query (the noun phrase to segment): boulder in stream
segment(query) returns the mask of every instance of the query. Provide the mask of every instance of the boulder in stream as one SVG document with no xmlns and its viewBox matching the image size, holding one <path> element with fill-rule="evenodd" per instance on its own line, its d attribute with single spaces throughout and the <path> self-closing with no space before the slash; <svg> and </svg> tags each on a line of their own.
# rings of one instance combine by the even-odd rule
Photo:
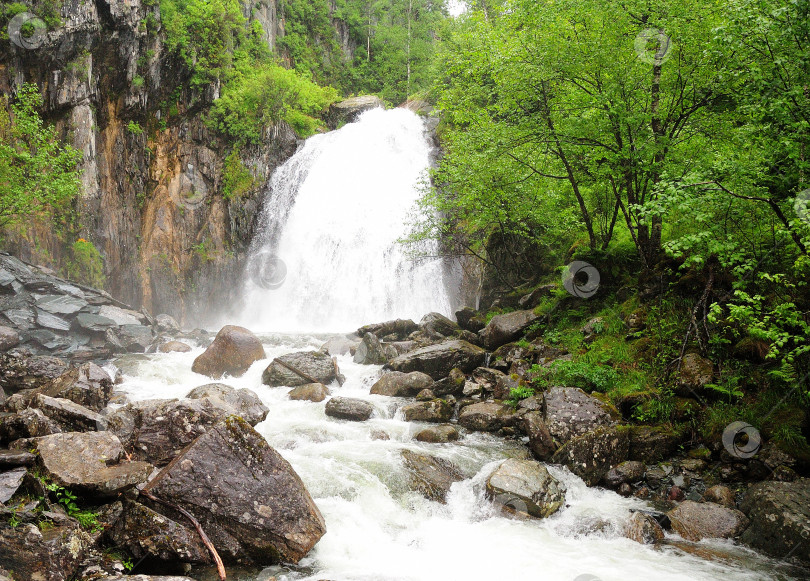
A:
<svg viewBox="0 0 810 581">
<path fill-rule="evenodd" d="M 453 406 L 446 401 L 438 398 L 427 401 L 422 401 L 405 405 L 400 408 L 405 421 L 417 421 L 443 423 L 448 421 L 452 418 L 453 412 Z"/>
<path fill-rule="evenodd" d="M 291 400 L 305 400 L 317 403 L 323 401 L 330 395 L 330 391 L 326 386 L 321 383 L 309 383 L 295 388 L 290 391 L 288 395 Z"/>
<path fill-rule="evenodd" d="M 336 364 L 328 354 L 320 351 L 312 351 L 308 352 L 298 352 L 283 355 L 274 359 L 264 371 L 262 377 L 262 383 L 272 387 L 284 386 L 295 387 L 311 383 L 320 383 L 327 385 L 338 378 L 339 370 Z"/>
<path fill-rule="evenodd" d="M 263 347 L 259 339 L 249 330 L 240 326 L 227 325 L 220 330 L 211 345 L 199 356 L 195 360 L 192 366 L 192 371 L 218 380 L 226 374 L 235 377 L 240 377 L 248 370 L 252 363 L 266 357 Z"/>
<path fill-rule="evenodd" d="M 744 543 L 778 558 L 794 557 L 810 564 L 810 478 L 800 478 L 792 482 L 782 482 L 770 481 L 756 484 L 749 489 L 740 505 L 741 510 L 750 517 L 750 525 L 741 538 Z"/>
<path fill-rule="evenodd" d="M 503 404 L 490 402 L 478 403 L 466 406 L 460 411 L 458 419 L 459 424 L 465 428 L 472 431 L 478 431 L 495 432 L 505 427 L 513 425 L 515 421 L 515 417 L 514 410 L 508 406 Z"/>
<path fill-rule="evenodd" d="M 463 476 L 458 468 L 451 462 L 445 459 L 409 450 L 402 450 L 401 454 L 407 471 L 408 471 L 411 487 L 427 498 L 445 504 L 447 495 L 453 483 L 463 480 Z"/>
<path fill-rule="evenodd" d="M 558 511 L 565 502 L 565 486 L 550 474 L 544 465 L 536 461 L 510 458 L 503 462 L 488 478 L 486 486 L 487 495 L 497 504 L 509 512 L 540 518 L 548 517 Z"/>
<path fill-rule="evenodd" d="M 433 379 L 426 374 L 419 372 L 404 373 L 395 371 L 383 374 L 379 380 L 371 386 L 370 394 L 382 395 L 394 397 L 414 397 L 420 393 L 423 389 L 428 389 L 432 387 L 434 383 Z"/>
<path fill-rule="evenodd" d="M 575 438 L 571 440 L 556 451 L 552 457 L 551 462 L 565 465 L 575 474 L 581 478 L 590 486 L 594 486 L 599 483 L 612 468 L 627 460 L 629 445 L 629 438 L 626 430 L 610 427 L 603 427 Z"/>
<path fill-rule="evenodd" d="M 233 413 L 243 418 L 253 426 L 263 421 L 270 410 L 262 402 L 256 393 L 246 388 L 237 389 L 222 383 L 212 383 L 197 387 L 187 394 L 187 399 L 202 399 L 207 398 L 220 407 L 232 409 Z"/>
<path fill-rule="evenodd" d="M 667 513 L 672 526 L 673 531 L 681 535 L 685 540 L 698 541 L 705 538 L 734 538 L 742 534 L 748 526 L 750 521 L 741 511 L 727 508 L 717 504 L 709 502 L 702 503 L 686 500 L 677 507 Z"/>
<path fill-rule="evenodd" d="M 448 424 L 443 424 L 445 425 L 431 426 L 421 430 L 414 436 L 417 441 L 428 443 L 445 443 L 458 440 L 461 436 L 455 426 Z"/>
<path fill-rule="evenodd" d="M 370 418 L 374 410 L 373 405 L 369 402 L 361 399 L 342 397 L 333 397 L 326 403 L 325 410 L 326 415 L 334 418 L 352 421 L 365 421 Z"/>
<path fill-rule="evenodd" d="M 449 340 L 438 344 L 425 347 L 400 355 L 389 362 L 387 367 L 393 371 L 408 372 L 418 371 L 428 375 L 436 381 L 448 376 L 453 368 L 458 368 L 467 374 L 482 365 L 485 358 L 486 352 L 481 348 L 461 340 Z"/>
</svg>

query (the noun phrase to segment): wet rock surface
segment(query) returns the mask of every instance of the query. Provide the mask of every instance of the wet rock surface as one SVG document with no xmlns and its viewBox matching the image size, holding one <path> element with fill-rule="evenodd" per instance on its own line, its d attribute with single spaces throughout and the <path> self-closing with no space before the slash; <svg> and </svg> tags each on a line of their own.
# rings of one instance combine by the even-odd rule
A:
<svg viewBox="0 0 810 581">
<path fill-rule="evenodd" d="M 400 409 L 406 421 L 412 421 L 435 422 L 441 423 L 449 421 L 452 417 L 453 413 L 453 407 L 448 403 L 441 399 L 431 399 L 433 400 L 419 402 L 402 406 Z"/>
<path fill-rule="evenodd" d="M 739 508 L 748 516 L 751 524 L 742 536 L 741 541 L 778 558 L 794 557 L 810 564 L 810 479 L 802 478 L 791 482 L 764 482 L 754 485 L 746 494 Z"/>
<path fill-rule="evenodd" d="M 488 478 L 486 488 L 488 496 L 497 504 L 509 511 L 539 518 L 550 516 L 559 510 L 565 502 L 565 487 L 550 474 L 544 465 L 532 460 L 507 459 Z"/>
<path fill-rule="evenodd" d="M 498 403 L 489 403 L 485 402 L 470 405 L 465 407 L 460 411 L 458 419 L 459 424 L 465 428 L 472 431 L 478 431 L 495 432 L 507 426 L 511 426 L 515 422 L 514 410 L 506 405 Z"/>
<path fill-rule="evenodd" d="M 494 316 L 488 324 L 478 333 L 482 340 L 485 348 L 493 350 L 518 338 L 526 328 L 539 319 L 539 316 L 534 314 L 530 309 L 523 311 L 516 311 L 509 313 Z"/>
<path fill-rule="evenodd" d="M 321 383 L 310 383 L 292 389 L 289 393 L 289 398 L 292 400 L 305 400 L 317 403 L 323 401 L 330 395 L 330 391 L 326 386 Z"/>
<path fill-rule="evenodd" d="M 545 421 L 551 434 L 562 442 L 566 442 L 575 437 L 594 430 L 603 426 L 610 426 L 615 423 L 604 403 L 578 388 L 564 387 L 554 387 L 545 392 L 545 402 L 546 408 Z"/>
<path fill-rule="evenodd" d="M 332 359 L 328 354 L 316 351 L 285 354 L 274 359 L 262 374 L 262 383 L 272 387 L 282 386 L 295 387 L 315 382 L 327 385 L 338 378 L 339 371 Z"/>
<path fill-rule="evenodd" d="M 612 468 L 624 462 L 627 458 L 629 446 L 629 439 L 626 431 L 615 428 L 603 427 L 574 438 L 555 452 L 551 459 L 552 462 L 565 465 L 575 474 L 583 479 L 588 485 L 593 486 L 599 483 Z"/>
<path fill-rule="evenodd" d="M 426 374 L 419 372 L 404 373 L 400 372 L 390 372 L 382 375 L 380 379 L 372 385 L 370 392 L 372 394 L 383 395 L 395 397 L 414 397 L 424 389 L 430 389 L 434 384 L 433 379 Z"/>
<path fill-rule="evenodd" d="M 227 325 L 218 332 L 212 344 L 199 356 L 195 360 L 192 366 L 192 371 L 215 379 L 219 379 L 226 375 L 240 377 L 247 371 L 253 362 L 265 358 L 265 352 L 259 339 L 249 330 L 239 326 Z"/>
<path fill-rule="evenodd" d="M 371 403 L 361 399 L 342 397 L 333 397 L 326 403 L 325 410 L 326 415 L 334 418 L 353 421 L 365 421 L 369 419 L 374 411 L 374 407 Z"/>
<path fill-rule="evenodd" d="M 465 341 L 457 340 L 451 340 L 414 350 L 395 358 L 388 363 L 387 367 L 395 371 L 406 372 L 418 371 L 426 374 L 435 380 L 447 377 L 453 368 L 458 368 L 465 372 L 470 372 L 483 363 L 486 354 L 484 350 Z"/>
<path fill-rule="evenodd" d="M 672 525 L 672 529 L 687 540 L 696 541 L 706 538 L 734 538 L 740 535 L 749 526 L 749 520 L 741 511 L 724 507 L 710 502 L 700 503 L 687 500 L 674 509 L 667 513 Z"/>
<path fill-rule="evenodd" d="M 250 424 L 254 426 L 265 419 L 269 411 L 267 407 L 263 404 L 257 394 L 248 388 L 234 388 L 225 384 L 213 383 L 200 386 L 192 390 L 186 397 L 193 400 L 209 399 L 217 406 L 232 410 L 234 414 L 243 418 Z"/>
<path fill-rule="evenodd" d="M 405 467 L 409 474 L 411 487 L 429 499 L 444 503 L 453 483 L 463 480 L 463 476 L 458 468 L 450 461 L 422 453 L 404 449 L 401 453 Z"/>
</svg>

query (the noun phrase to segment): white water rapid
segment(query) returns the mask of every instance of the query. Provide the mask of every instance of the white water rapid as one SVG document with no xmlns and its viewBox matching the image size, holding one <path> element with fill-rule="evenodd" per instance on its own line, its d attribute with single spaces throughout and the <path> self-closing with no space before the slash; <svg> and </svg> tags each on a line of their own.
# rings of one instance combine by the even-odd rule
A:
<svg viewBox="0 0 810 581">
<path fill-rule="evenodd" d="M 399 317 L 417 319 L 431 311 L 449 312 L 451 306 L 439 261 L 416 265 L 408 260 L 394 241 L 404 233 L 403 220 L 418 195 L 416 185 L 429 162 L 429 148 L 419 119 L 410 112 L 376 110 L 333 133 L 314 137 L 274 175 L 260 238 L 253 257 L 280 256 L 288 271 L 271 262 L 249 285 L 243 323 L 261 337 L 268 359 L 255 362 L 242 378 L 226 378 L 223 383 L 255 391 L 270 410 L 268 417 L 255 428 L 293 465 L 325 517 L 327 532 L 299 566 L 229 571 L 229 581 L 307 580 L 362 581 L 779 581 L 800 578 L 783 565 L 726 542 L 667 544 L 656 548 L 629 541 L 620 532 L 632 508 L 645 508 L 645 502 L 588 486 L 563 468 L 548 467 L 567 486 L 566 507 L 544 520 L 519 520 L 500 513 L 484 496 L 486 478 L 504 458 L 528 456 L 525 444 L 480 433 L 464 433 L 458 442 L 447 444 L 420 443 L 412 436 L 427 425 L 402 421 L 396 410 L 408 400 L 369 394 L 370 387 L 381 374 L 381 366 L 355 364 L 349 355 L 337 357 L 346 384 L 329 386 L 332 394 L 370 400 L 376 411 L 368 422 L 339 421 L 324 415 L 325 402 L 290 401 L 287 387 L 270 388 L 261 383 L 262 372 L 274 357 L 297 351 L 319 349 L 329 336 L 311 334 L 312 330 L 351 331 L 361 325 Z M 133 400 L 182 397 L 211 379 L 191 372 L 192 363 L 204 348 L 192 343 L 192 352 L 125 356 L 114 364 L 125 373 L 119 388 Z M 409 490 L 400 452 L 404 449 L 418 450 L 453 461 L 467 478 L 453 485 L 445 506 Z M 213 571 L 192 572 L 197 581 L 215 580 Z"/>
<path fill-rule="evenodd" d="M 359 120 L 335 131 L 308 139 L 303 147 L 273 174 L 246 272 L 244 323 L 252 329 L 279 331 L 349 331 L 369 322 L 403 318 L 418 319 L 432 310 L 448 315 L 452 309 L 441 259 L 415 261 L 406 256 L 397 240 L 407 234 L 406 222 L 420 194 L 420 184 L 427 177 L 431 148 L 421 119 L 411 111 L 374 109 L 363 114 Z M 287 273 L 267 272 L 280 265 Z"/>
</svg>

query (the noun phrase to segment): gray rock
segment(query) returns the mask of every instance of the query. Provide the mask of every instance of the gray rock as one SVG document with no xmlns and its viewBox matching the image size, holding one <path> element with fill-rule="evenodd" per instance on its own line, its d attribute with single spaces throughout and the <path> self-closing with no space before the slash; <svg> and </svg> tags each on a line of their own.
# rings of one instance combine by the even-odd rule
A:
<svg viewBox="0 0 810 581">
<path fill-rule="evenodd" d="M 518 311 L 494 316 L 483 330 L 479 332 L 485 348 L 493 350 L 514 340 L 520 337 L 525 330 L 533 323 L 539 319 L 539 316 L 529 309 L 524 311 Z"/>
<path fill-rule="evenodd" d="M 126 502 L 122 514 L 105 532 L 105 536 L 114 546 L 122 548 L 138 560 L 150 557 L 169 562 L 211 563 L 210 554 L 195 530 L 187 527 L 137 502 Z"/>
<path fill-rule="evenodd" d="M 115 328 L 107 329 L 107 338 L 110 343 L 115 346 L 119 346 L 124 352 L 133 353 L 144 353 L 151 346 L 153 339 L 153 335 L 151 327 L 140 325 L 122 325 Z"/>
<path fill-rule="evenodd" d="M 469 307 L 464 307 L 455 313 L 456 319 L 460 327 L 465 330 L 473 333 L 477 333 L 486 326 L 486 322 L 483 316 L 477 311 Z"/>
<path fill-rule="evenodd" d="M 640 512 L 634 512 L 625 526 L 624 531 L 624 536 L 641 544 L 654 544 L 664 540 L 665 535 L 661 526 L 655 518 L 648 514 Z"/>
<path fill-rule="evenodd" d="M 353 359 L 354 362 L 360 364 L 367 364 L 382 365 L 388 362 L 388 358 L 386 351 L 376 335 L 372 333 L 366 333 L 360 343 L 357 347 Z"/>
<path fill-rule="evenodd" d="M 510 512 L 541 518 L 547 517 L 558 511 L 565 502 L 565 486 L 555 479 L 541 463 L 531 460 L 521 460 L 512 458 L 503 462 L 488 478 L 486 486 L 487 494 L 494 502 Z"/>
<path fill-rule="evenodd" d="M 688 353 L 682 357 L 678 378 L 678 384 L 676 390 L 677 395 L 684 397 L 691 397 L 702 392 L 706 384 L 711 383 L 714 375 L 714 367 L 711 361 L 695 353 Z"/>
<path fill-rule="evenodd" d="M 374 410 L 373 405 L 369 402 L 355 398 L 337 397 L 333 397 L 326 403 L 325 410 L 326 415 L 335 418 L 353 421 L 365 421 L 370 418 Z"/>
<path fill-rule="evenodd" d="M 551 459 L 553 463 L 563 464 L 580 477 L 590 486 L 596 485 L 608 472 L 612 468 L 627 460 L 629 445 L 629 439 L 627 431 L 611 427 L 602 427 L 573 439 L 557 450 Z"/>
<path fill-rule="evenodd" d="M 108 432 L 98 432 L 82 433 L 75 432 L 44 436 L 33 441 L 40 458 L 44 472 L 57 484 L 82 492 L 95 494 L 99 496 L 112 496 L 146 481 L 154 468 L 151 464 L 144 462 L 126 462 L 115 464 L 124 455 L 121 443 L 116 436 Z"/>
<path fill-rule="evenodd" d="M 448 421 L 452 418 L 453 412 L 453 407 L 447 402 L 441 399 L 436 399 L 429 401 L 418 402 L 400 407 L 405 421 L 418 421 L 443 423 Z"/>
<path fill-rule="evenodd" d="M 43 394 L 51 397 L 67 399 L 95 411 L 100 411 L 106 407 L 112 394 L 113 386 L 112 380 L 106 371 L 94 363 L 86 363 L 78 367 L 72 368 L 61 375 L 42 390 Z"/>
<path fill-rule="evenodd" d="M 0 472 L 0 503 L 4 503 L 8 502 L 20 487 L 27 472 L 26 467 L 19 467 L 6 472 Z"/>
<path fill-rule="evenodd" d="M 0 469 L 15 468 L 21 466 L 29 466 L 33 464 L 37 456 L 26 451 L 18 450 L 10 450 L 0 449 Z"/>
<path fill-rule="evenodd" d="M 102 305 L 99 309 L 98 314 L 113 321 L 117 325 L 142 325 L 148 322 L 142 314 L 130 309 L 126 309 L 111 305 Z"/>
<path fill-rule="evenodd" d="M 326 399 L 330 394 L 330 390 L 324 385 L 320 383 L 309 383 L 295 388 L 290 391 L 288 395 L 291 400 L 305 400 L 317 403 Z"/>
<path fill-rule="evenodd" d="M 636 461 L 625 461 L 610 469 L 604 477 L 604 481 L 607 486 L 612 488 L 616 488 L 625 483 L 634 483 L 642 480 L 646 471 L 646 467 L 642 462 Z"/>
<path fill-rule="evenodd" d="M 20 341 L 20 337 L 16 330 L 5 326 L 0 326 L 0 352 L 4 352 L 18 345 Z"/>
<path fill-rule="evenodd" d="M 486 354 L 484 350 L 465 341 L 457 340 L 450 340 L 442 343 L 421 348 L 399 356 L 390 361 L 387 367 L 395 371 L 406 372 L 419 371 L 425 373 L 435 380 L 447 377 L 452 369 L 458 368 L 467 374 L 483 363 Z"/>
<path fill-rule="evenodd" d="M 459 469 L 452 463 L 444 459 L 409 450 L 402 450 L 401 454 L 403 459 L 404 465 L 409 475 L 409 483 L 411 487 L 427 498 L 445 504 L 447 495 L 453 483 L 464 479 Z"/>
<path fill-rule="evenodd" d="M 347 337 L 333 337 L 326 341 L 320 350 L 327 352 L 330 355 L 335 356 L 351 354 L 353 356 L 360 342 L 359 336 L 351 338 Z"/>
<path fill-rule="evenodd" d="M 433 379 L 429 376 L 420 372 L 403 373 L 401 372 L 390 372 L 384 374 L 371 388 L 370 393 L 373 394 L 395 397 L 415 397 L 421 390 L 431 388 L 434 383 Z"/>
<path fill-rule="evenodd" d="M 331 105 L 327 115 L 328 125 L 331 129 L 335 129 L 345 123 L 353 123 L 363 112 L 377 108 L 384 108 L 384 103 L 379 97 L 372 95 L 352 97 Z"/>
<path fill-rule="evenodd" d="M 24 389 L 35 389 L 47 385 L 66 371 L 67 363 L 61 359 L 50 356 L 33 356 L 23 351 L 16 350 L 0 355 L 0 385 L 9 395 Z"/>
<path fill-rule="evenodd" d="M 706 501 L 715 503 L 728 508 L 736 508 L 736 504 L 734 492 L 726 486 L 720 485 L 716 485 L 709 488 L 705 491 L 703 496 Z"/>
<path fill-rule="evenodd" d="M 106 429 L 106 421 L 103 416 L 85 407 L 63 398 L 53 398 L 40 393 L 32 401 L 32 405 L 41 411 L 45 415 L 56 422 L 64 432 L 71 432 L 100 431 Z"/>
<path fill-rule="evenodd" d="M 464 391 L 468 383 L 466 374 L 461 369 L 455 368 L 450 371 L 448 376 L 438 381 L 433 385 L 432 389 L 437 396 L 447 396 L 451 395 L 457 397 L 464 395 Z"/>
<path fill-rule="evenodd" d="M 36 301 L 37 308 L 55 315 L 71 315 L 77 313 L 88 305 L 87 301 L 79 298 L 68 295 L 46 295 L 39 297 Z"/>
<path fill-rule="evenodd" d="M 36 322 L 40 327 L 57 331 L 68 331 L 71 326 L 70 322 L 58 316 L 43 310 L 37 308 L 36 313 Z"/>
<path fill-rule="evenodd" d="M 470 405 L 465 407 L 459 412 L 458 423 L 465 428 L 472 431 L 478 431 L 495 432 L 505 427 L 513 425 L 516 419 L 514 412 L 509 406 L 498 403 L 483 402 Z"/>
<path fill-rule="evenodd" d="M 598 399 L 587 394 L 580 389 L 569 387 L 554 387 L 545 392 L 546 415 L 545 420 L 551 434 L 563 443 L 575 437 L 586 433 L 603 426 L 611 426 L 615 423 L 612 419 L 607 406 Z"/>
<path fill-rule="evenodd" d="M 446 443 L 458 440 L 460 436 L 458 431 L 453 425 L 441 425 L 437 426 L 431 426 L 420 431 L 414 436 L 417 441 L 428 443 Z"/>
<path fill-rule="evenodd" d="M 24 409 L 18 413 L 10 415 L 0 418 L 0 444 L 7 444 L 11 442 L 25 438 L 31 438 L 60 433 L 61 429 L 57 422 L 45 416 L 43 412 L 37 409 Z"/>
<path fill-rule="evenodd" d="M 433 312 L 424 316 L 419 323 L 419 327 L 427 334 L 436 334 L 447 337 L 461 331 L 461 327 L 456 323 L 439 313 Z"/>
<path fill-rule="evenodd" d="M 0 564 L 3 568 L 13 572 L 14 581 L 20 580 L 31 581 L 67 581 L 74 578 L 87 551 L 93 544 L 93 539 L 84 531 L 75 520 L 70 520 L 42 532 L 35 524 L 23 524 L 15 528 L 0 524 L 0 545 L 3 549 Z"/>
<path fill-rule="evenodd" d="M 230 417 L 200 436 L 144 488 L 157 497 L 181 506 L 196 517 L 225 561 L 267 566 L 281 561 L 296 563 L 306 555 L 325 532 L 325 522 L 299 477 L 288 463 L 245 421 L 235 417 Z"/>
<path fill-rule="evenodd" d="M 244 418 L 252 427 L 266 419 L 269 410 L 261 401 L 257 394 L 251 390 L 246 388 L 237 389 L 222 383 L 213 383 L 197 387 L 189 393 L 186 397 L 190 399 L 200 399 L 207 398 L 220 407 L 231 409 L 233 413 Z"/>
<path fill-rule="evenodd" d="M 266 355 L 260 340 L 250 331 L 243 327 L 227 325 L 218 332 L 212 344 L 200 355 L 193 362 L 192 371 L 215 379 L 219 379 L 226 375 L 241 377 L 255 361 L 265 359 Z"/>
<path fill-rule="evenodd" d="M 399 319 L 363 326 L 357 330 L 357 336 L 362 337 L 367 333 L 371 333 L 379 337 L 385 337 L 393 335 L 402 340 L 406 339 L 410 334 L 418 329 L 418 325 L 411 320 L 404 320 Z"/>
<path fill-rule="evenodd" d="M 529 440 L 528 446 L 534 457 L 538 460 L 545 461 L 552 457 L 557 448 L 553 438 L 545 423 L 541 412 L 537 411 L 531 411 L 523 416 L 520 421 L 520 425 L 523 432 L 528 436 Z"/>
<path fill-rule="evenodd" d="M 178 341 L 168 341 L 168 342 L 161 344 L 158 349 L 159 352 L 164 353 L 178 352 L 182 353 L 189 352 L 192 350 L 190 346 L 185 343 Z"/>
<path fill-rule="evenodd" d="M 521 297 L 518 302 L 519 306 L 524 309 L 532 309 L 538 305 L 542 300 L 544 298 L 551 296 L 554 291 L 558 288 L 556 285 L 551 284 L 547 285 L 544 285 Z"/>
<path fill-rule="evenodd" d="M 298 352 L 283 355 L 274 359 L 262 374 L 262 383 L 272 387 L 282 386 L 295 387 L 315 381 L 327 385 L 337 379 L 339 371 L 329 355 L 322 352 L 313 351 L 309 352 Z M 307 377 L 301 375 L 291 370 L 287 366 L 292 367 L 297 370 L 304 373 Z"/>
<path fill-rule="evenodd" d="M 640 461 L 649 465 L 669 458 L 675 454 L 679 445 L 684 439 L 684 434 L 667 428 L 646 426 L 632 426 L 627 428 L 629 432 L 630 440 L 629 459 Z"/>
<path fill-rule="evenodd" d="M 707 538 L 734 538 L 740 535 L 749 525 L 749 520 L 742 512 L 712 503 L 702 503 L 686 500 L 677 507 L 667 513 L 671 523 L 673 531 L 679 534 L 686 540 L 697 541 Z"/>
<path fill-rule="evenodd" d="M 176 334 L 180 332 L 181 330 L 179 323 L 171 316 L 167 314 L 158 314 L 155 318 L 155 323 L 158 331 L 162 333 Z"/>
<path fill-rule="evenodd" d="M 750 525 L 741 538 L 744 543 L 778 558 L 792 557 L 810 563 L 810 484 L 810 479 L 801 478 L 791 482 L 762 482 L 754 485 L 747 492 L 740 505 L 741 510 L 750 517 Z"/>
<path fill-rule="evenodd" d="M 103 333 L 109 329 L 117 326 L 115 321 L 107 317 L 95 314 L 85 313 L 80 313 L 74 318 L 73 327 L 77 329 L 81 329 L 91 333 Z"/>
</svg>

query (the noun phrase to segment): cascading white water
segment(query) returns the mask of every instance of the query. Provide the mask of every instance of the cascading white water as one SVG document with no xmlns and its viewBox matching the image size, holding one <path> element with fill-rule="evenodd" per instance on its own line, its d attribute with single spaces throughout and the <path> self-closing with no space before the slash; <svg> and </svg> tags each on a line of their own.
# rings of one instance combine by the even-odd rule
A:
<svg viewBox="0 0 810 581">
<path fill-rule="evenodd" d="M 429 166 L 431 149 L 421 119 L 411 111 L 374 109 L 363 114 L 359 120 L 336 131 L 310 138 L 299 152 L 273 174 L 264 208 L 260 230 L 253 244 L 247 270 L 244 321 L 250 328 L 277 331 L 348 331 L 366 323 L 399 318 L 418 318 L 433 310 L 449 315 L 451 308 L 441 259 L 414 261 L 407 256 L 397 240 L 407 234 L 406 222 L 420 194 L 420 187 Z M 283 283 L 261 284 L 268 279 L 266 257 L 280 258 L 286 268 L 286 279 L 276 271 Z"/>
</svg>

